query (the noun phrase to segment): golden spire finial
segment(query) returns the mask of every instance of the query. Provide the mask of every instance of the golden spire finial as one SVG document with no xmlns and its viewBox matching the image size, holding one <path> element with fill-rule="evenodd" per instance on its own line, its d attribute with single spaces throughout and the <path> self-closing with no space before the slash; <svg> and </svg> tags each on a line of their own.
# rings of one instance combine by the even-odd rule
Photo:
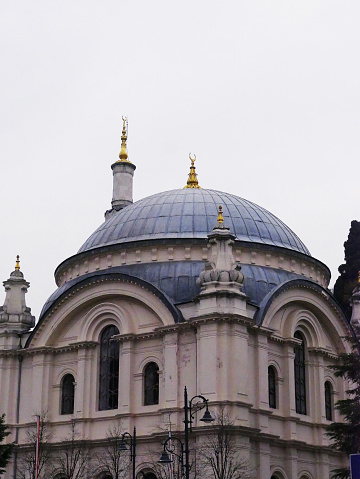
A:
<svg viewBox="0 0 360 479">
<path fill-rule="evenodd" d="M 201 188 L 198 183 L 197 176 L 195 172 L 195 168 L 194 164 L 196 160 L 196 156 L 195 154 L 193 159 L 191 156 L 191 153 L 189 153 L 189 157 L 191 161 L 191 164 L 190 171 L 188 179 L 187 184 L 184 188 Z"/>
<path fill-rule="evenodd" d="M 123 126 L 121 140 L 122 140 L 121 145 L 121 149 L 119 155 L 119 159 L 121 159 L 117 161 L 126 162 L 130 162 L 128 159 L 127 147 L 126 143 L 127 137 L 127 117 L 123 116 L 122 118 L 123 122 Z"/>
<path fill-rule="evenodd" d="M 16 261 L 15 270 L 18 271 L 20 270 L 20 262 L 19 255 L 16 256 Z"/>
<path fill-rule="evenodd" d="M 358 273 L 358 282 L 360 285 L 360 270 Z"/>
<path fill-rule="evenodd" d="M 222 208 L 222 207 L 223 206 L 219 205 L 218 214 L 218 220 L 217 218 L 218 223 L 223 223 L 224 219 L 223 221 Z"/>
</svg>

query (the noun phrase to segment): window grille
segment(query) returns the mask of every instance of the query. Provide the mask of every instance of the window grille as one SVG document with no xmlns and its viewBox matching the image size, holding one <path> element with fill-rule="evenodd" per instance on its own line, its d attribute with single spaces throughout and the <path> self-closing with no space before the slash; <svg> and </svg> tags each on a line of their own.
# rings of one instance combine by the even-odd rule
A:
<svg viewBox="0 0 360 479">
<path fill-rule="evenodd" d="M 274 409 L 277 408 L 276 387 L 276 372 L 274 367 L 270 366 L 268 369 L 268 385 L 269 403 L 269 407 Z"/>
<path fill-rule="evenodd" d="M 326 419 L 331 421 L 332 419 L 333 421 L 332 404 L 332 387 L 331 383 L 327 381 L 326 383 L 325 381 L 325 411 Z"/>
<path fill-rule="evenodd" d="M 151 362 L 145 367 L 144 374 L 144 405 L 150 405 L 159 404 L 159 370 L 158 366 L 155 362 Z"/>
<path fill-rule="evenodd" d="M 119 342 L 111 340 L 112 336 L 119 334 L 119 329 L 115 326 L 111 325 L 104 328 L 100 336 L 100 357 L 99 380 L 99 410 L 105 410 L 116 409 L 118 405 L 119 367 Z"/>
<path fill-rule="evenodd" d="M 63 378 L 62 382 L 61 395 L 61 415 L 68 414 L 73 414 L 74 410 L 74 405 L 75 387 L 74 385 L 75 381 L 73 375 L 67 373 Z"/>
<path fill-rule="evenodd" d="M 297 339 L 301 340 L 301 344 L 295 346 L 294 350 L 295 354 L 294 366 L 295 392 L 296 412 L 300 414 L 307 414 L 306 407 L 306 379 L 305 356 L 305 340 L 300 332 L 295 332 L 294 337 Z"/>
</svg>

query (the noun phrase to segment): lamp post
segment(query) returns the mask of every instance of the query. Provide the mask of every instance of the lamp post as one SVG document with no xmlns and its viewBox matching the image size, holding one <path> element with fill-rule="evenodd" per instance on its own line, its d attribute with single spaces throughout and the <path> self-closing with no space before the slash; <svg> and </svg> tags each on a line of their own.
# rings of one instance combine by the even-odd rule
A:
<svg viewBox="0 0 360 479">
<path fill-rule="evenodd" d="M 178 438 L 173 436 L 168 438 L 164 443 L 164 449 L 161 457 L 158 462 L 162 464 L 167 464 L 173 462 L 167 453 L 169 452 L 178 457 L 181 467 L 182 475 L 185 479 L 189 479 L 190 475 L 189 444 L 189 433 L 192 432 L 192 425 L 196 412 L 204 408 L 205 406 L 205 412 L 200 421 L 207 423 L 213 422 L 214 420 L 208 408 L 208 401 L 203 395 L 196 395 L 189 400 L 186 385 L 184 391 L 184 443 Z M 180 445 L 180 455 L 174 453 L 173 448 L 169 449 L 168 444 L 171 439 L 175 439 Z M 198 399 L 196 403 L 194 401 Z"/>
<path fill-rule="evenodd" d="M 120 451 L 125 451 L 127 450 L 127 446 L 129 446 L 130 450 L 130 458 L 132 461 L 132 479 L 136 479 L 135 469 L 136 463 L 135 464 L 136 456 L 136 427 L 134 427 L 133 431 L 133 435 L 127 432 L 123 433 L 122 436 L 121 442 L 119 448 Z"/>
<path fill-rule="evenodd" d="M 185 456 L 184 446 L 183 442 L 178 438 L 174 436 L 168 437 L 163 444 L 163 451 L 159 460 L 158 463 L 163 464 L 170 464 L 174 461 L 171 458 L 168 453 L 177 457 L 180 463 L 181 473 L 182 477 L 186 477 L 186 464 L 184 464 L 184 454 Z M 180 447 L 180 454 L 175 453 L 175 447 L 172 443 L 173 439 L 174 440 L 179 443 Z"/>
</svg>

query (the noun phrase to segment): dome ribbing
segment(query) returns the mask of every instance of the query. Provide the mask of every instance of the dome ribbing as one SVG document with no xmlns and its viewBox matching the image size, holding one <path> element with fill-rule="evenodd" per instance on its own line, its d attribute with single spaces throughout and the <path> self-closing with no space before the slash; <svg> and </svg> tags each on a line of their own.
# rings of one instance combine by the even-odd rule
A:
<svg viewBox="0 0 360 479">
<path fill-rule="evenodd" d="M 310 255 L 309 251 L 293 231 L 274 215 L 265 209 L 249 201 L 234 195 L 214 190 L 202 189 L 178 189 L 156 194 L 140 200 L 116 213 L 101 225 L 88 239 L 80 249 L 79 253 L 100 247 L 116 244 L 121 244 L 144 240 L 165 239 L 183 239 L 206 238 L 216 222 L 218 214 L 218 206 L 222 204 L 224 221 L 238 240 L 248 242 L 264 244 L 282 247 Z"/>
</svg>

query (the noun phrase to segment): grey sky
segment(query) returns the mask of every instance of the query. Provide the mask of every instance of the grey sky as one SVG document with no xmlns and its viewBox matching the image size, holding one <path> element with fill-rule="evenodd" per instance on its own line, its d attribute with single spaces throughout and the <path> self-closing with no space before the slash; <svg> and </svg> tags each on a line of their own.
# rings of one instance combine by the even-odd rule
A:
<svg viewBox="0 0 360 479">
<path fill-rule="evenodd" d="M 37 317 L 43 303 L 55 288 L 53 273 L 58 264 L 76 251 L 103 219 L 103 213 L 110 205 L 112 189 L 111 164 L 117 159 L 120 147 L 121 115 L 129 116 L 128 158 L 137 166 L 134 182 L 135 200 L 157 192 L 185 186 L 189 167 L 188 152 L 196 153 L 198 178 L 201 186 L 237 194 L 266 208 L 283 220 L 302 239 L 313 255 L 328 265 L 336 279 L 338 266 L 343 260 L 343 245 L 352 219 L 359 219 L 358 181 L 360 89 L 359 44 L 359 1 L 293 1 L 289 0 L 253 1 L 98 1 L 86 0 L 56 1 L 2 0 L 0 6 L 0 89 L 1 225 L 0 278 L 5 280 L 14 268 L 16 253 L 21 255 L 21 268 L 31 285 L 26 301 Z M 5 297 L 0 291 L 0 304 Z"/>
</svg>

